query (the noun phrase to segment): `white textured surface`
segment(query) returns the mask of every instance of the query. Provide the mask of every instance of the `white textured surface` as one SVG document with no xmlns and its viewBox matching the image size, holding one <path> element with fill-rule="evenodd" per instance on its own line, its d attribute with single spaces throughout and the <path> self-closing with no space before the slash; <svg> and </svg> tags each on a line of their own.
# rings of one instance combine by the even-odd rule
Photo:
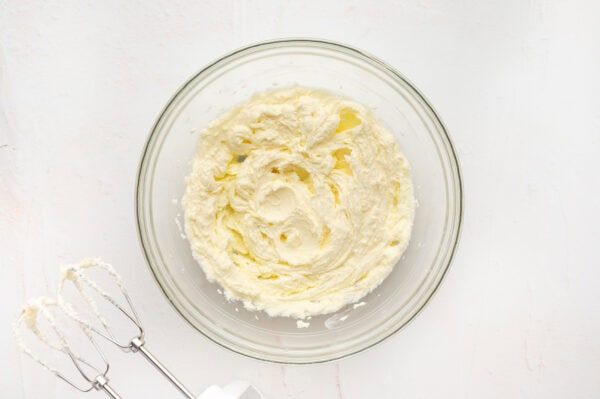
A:
<svg viewBox="0 0 600 399">
<path fill-rule="evenodd" d="M 332 2 L 235 2 L 225 1 L 101 2 L 0 1 L 0 286 L 3 300 L 0 309 L 0 390 L 5 398 L 77 398 L 81 396 L 17 353 L 9 329 L 20 304 L 31 296 L 54 291 L 57 265 L 87 256 L 102 256 L 120 268 L 149 330 L 149 347 L 195 391 L 236 379 L 247 379 L 272 398 L 456 397 L 461 398 L 591 398 L 600 396 L 600 258 L 597 251 L 600 240 L 600 78 L 599 3 L 594 1 L 482 1 Z M 365 353 L 335 363 L 304 367 L 289 367 L 262 363 L 228 352 L 198 335 L 171 310 L 147 271 L 138 246 L 133 217 L 133 185 L 140 151 L 153 121 L 174 90 L 199 68 L 223 53 L 250 42 L 284 36 L 313 36 L 343 41 L 376 54 L 407 75 L 428 96 L 443 117 L 456 143 L 464 171 L 466 199 L 465 224 L 458 256 L 443 286 L 428 307 L 407 329 Z M 125 398 L 177 398 L 176 392 L 139 358 L 117 355 L 112 373 L 114 382 Z"/>
</svg>

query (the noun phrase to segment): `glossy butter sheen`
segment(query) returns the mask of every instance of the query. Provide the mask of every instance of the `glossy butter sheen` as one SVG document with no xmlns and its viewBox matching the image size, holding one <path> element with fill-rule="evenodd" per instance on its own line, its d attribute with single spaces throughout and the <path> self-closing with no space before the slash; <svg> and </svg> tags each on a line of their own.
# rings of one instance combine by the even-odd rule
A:
<svg viewBox="0 0 600 399">
<path fill-rule="evenodd" d="M 391 271 L 408 245 L 413 221 L 414 203 L 409 165 L 390 132 L 361 104 L 317 90 L 300 87 L 293 87 L 259 94 L 216 120 L 202 132 L 192 171 L 187 178 L 184 198 L 185 228 L 193 254 L 210 280 L 220 283 L 228 297 L 242 300 L 248 309 L 265 311 L 272 316 L 290 316 L 299 318 L 336 311 L 346 304 L 358 301 L 380 284 Z"/>
</svg>

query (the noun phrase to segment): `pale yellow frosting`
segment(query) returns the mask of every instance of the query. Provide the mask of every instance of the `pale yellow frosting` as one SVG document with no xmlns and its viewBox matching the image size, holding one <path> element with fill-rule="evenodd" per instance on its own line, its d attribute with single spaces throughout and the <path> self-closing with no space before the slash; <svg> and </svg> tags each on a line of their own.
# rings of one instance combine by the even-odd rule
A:
<svg viewBox="0 0 600 399">
<path fill-rule="evenodd" d="M 361 104 L 320 91 L 298 86 L 259 94 L 215 121 L 201 133 L 198 150 L 183 200 L 186 232 L 194 255 L 209 279 L 220 284 L 229 298 L 241 299 L 247 308 L 263 310 L 272 316 L 292 316 L 297 318 L 333 312 L 346 304 L 358 301 L 380 284 L 391 271 L 406 248 L 411 234 L 414 205 L 409 165 L 390 132 Z"/>
</svg>

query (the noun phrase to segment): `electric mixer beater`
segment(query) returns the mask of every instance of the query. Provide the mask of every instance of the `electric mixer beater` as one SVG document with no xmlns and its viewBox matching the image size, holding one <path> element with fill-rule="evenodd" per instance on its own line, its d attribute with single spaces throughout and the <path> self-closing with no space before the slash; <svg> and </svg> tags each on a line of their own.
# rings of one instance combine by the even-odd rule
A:
<svg viewBox="0 0 600 399">
<path fill-rule="evenodd" d="M 154 366 L 188 399 L 195 399 L 194 395 L 147 349 L 144 338 L 144 329 L 120 276 L 115 271 L 111 265 L 96 259 L 90 259 L 75 265 L 66 266 L 63 270 L 57 293 L 57 300 L 46 298 L 40 298 L 27 304 L 23 309 L 15 325 L 15 335 L 19 348 L 38 363 L 61 379 L 82 392 L 88 392 L 94 389 L 103 391 L 113 399 L 121 398 L 109 385 L 107 376 L 110 366 L 93 336 L 97 335 L 127 352 L 140 353 Z M 22 338 L 22 328 L 28 328 L 37 339 L 51 349 L 67 355 L 85 381 L 85 386 L 74 381 L 35 354 Z M 104 364 L 100 367 L 93 365 L 92 361 L 83 358 L 73 350 L 67 336 L 57 321 L 56 312 L 75 322 L 96 351 Z M 132 323 L 136 330 L 135 336 L 125 342 L 119 342 L 102 313 L 98 301 L 93 298 L 102 298 L 105 303 L 114 307 Z M 88 277 L 88 272 L 93 269 L 100 269 L 115 282 L 126 303 L 126 308 L 122 305 L 96 282 Z M 92 320 L 82 318 L 80 310 L 65 298 L 68 285 L 74 286 L 84 305 L 101 325 L 97 326 Z M 40 318 L 44 320 L 48 331 L 41 331 L 40 326 Z M 51 334 L 55 339 L 48 338 Z"/>
</svg>

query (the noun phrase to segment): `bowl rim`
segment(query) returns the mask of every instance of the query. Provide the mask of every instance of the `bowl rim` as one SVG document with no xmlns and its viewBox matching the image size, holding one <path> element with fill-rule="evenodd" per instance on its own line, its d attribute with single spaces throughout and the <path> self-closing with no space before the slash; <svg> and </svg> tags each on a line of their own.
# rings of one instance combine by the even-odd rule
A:
<svg viewBox="0 0 600 399">
<path fill-rule="evenodd" d="M 460 164 L 455 147 L 444 123 L 438 113 L 423 93 L 406 77 L 391 66 L 372 54 L 340 42 L 316 38 L 290 37 L 256 42 L 233 50 L 212 61 L 191 76 L 182 84 L 178 88 L 165 104 L 153 123 L 143 146 L 137 169 L 134 196 L 135 219 L 138 241 L 147 266 L 160 291 L 174 310 L 195 330 L 211 341 L 228 350 L 244 356 L 266 362 L 280 364 L 313 364 L 326 363 L 353 356 L 373 347 L 389 338 L 410 324 L 423 310 L 430 302 L 439 289 L 446 277 L 455 257 L 460 240 L 464 215 L 464 185 Z M 432 114 L 441 129 L 441 134 L 446 142 L 451 166 L 457 184 L 455 197 L 456 205 L 456 223 L 455 230 L 450 239 L 446 263 L 442 268 L 439 279 L 432 287 L 431 291 L 412 315 L 404 322 L 372 342 L 341 354 L 321 359 L 302 361 L 301 359 L 283 360 L 272 358 L 265 358 L 238 350 L 212 337 L 200 329 L 186 317 L 170 297 L 154 269 L 149 250 L 146 246 L 146 234 L 142 228 L 143 222 L 142 205 L 143 199 L 142 180 L 146 175 L 153 139 L 157 133 L 157 128 L 174 102 L 185 89 L 200 76 L 216 65 L 238 54 L 255 49 L 280 46 L 285 44 L 292 45 L 296 44 L 326 47 L 330 50 L 338 51 L 342 50 L 369 61 L 394 78 L 403 82 L 416 94 Z"/>
</svg>

